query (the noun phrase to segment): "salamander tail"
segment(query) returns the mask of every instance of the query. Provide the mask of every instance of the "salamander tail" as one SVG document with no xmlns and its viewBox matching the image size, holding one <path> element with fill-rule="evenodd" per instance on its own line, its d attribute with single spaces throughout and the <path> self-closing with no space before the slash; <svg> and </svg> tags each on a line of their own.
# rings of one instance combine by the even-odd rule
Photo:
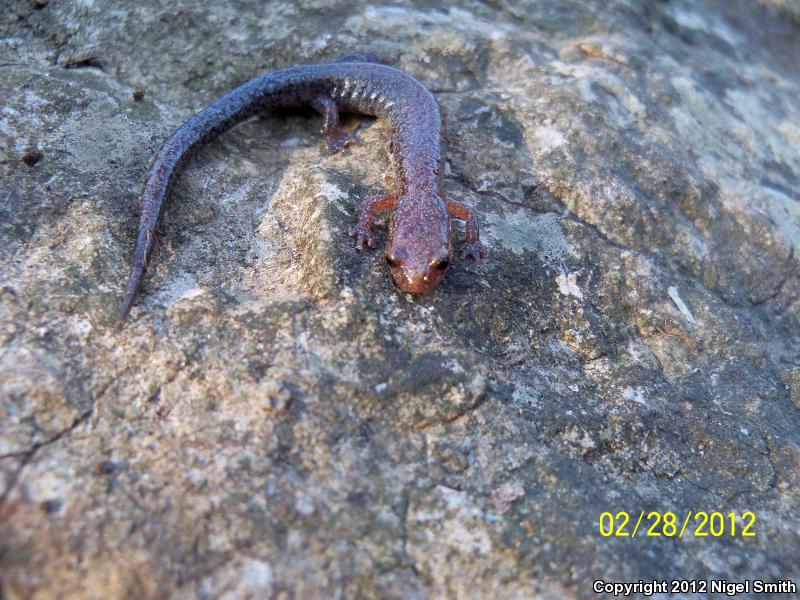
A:
<svg viewBox="0 0 800 600">
<path fill-rule="evenodd" d="M 138 294 L 138 291 L 141 284 L 142 276 L 141 272 L 134 270 L 130 276 L 126 293 L 121 306 L 119 316 L 120 326 L 122 326 L 126 320 L 132 308 Z"/>
<path fill-rule="evenodd" d="M 124 324 L 127 317 L 130 312 L 137 297 L 146 271 L 147 258 L 152 250 L 153 244 L 153 238 L 146 227 L 142 227 L 140 224 L 134 249 L 132 265 L 127 287 L 126 293 L 121 306 L 119 316 L 120 325 Z"/>
</svg>

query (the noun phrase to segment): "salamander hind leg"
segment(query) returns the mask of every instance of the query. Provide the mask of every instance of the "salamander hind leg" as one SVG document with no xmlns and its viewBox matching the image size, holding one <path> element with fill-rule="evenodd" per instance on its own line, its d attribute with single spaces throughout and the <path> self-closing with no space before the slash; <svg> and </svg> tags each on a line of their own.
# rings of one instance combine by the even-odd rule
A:
<svg viewBox="0 0 800 600">
<path fill-rule="evenodd" d="M 321 114 L 323 118 L 323 134 L 326 138 L 328 149 L 331 153 L 337 153 L 349 146 L 358 143 L 358 138 L 356 135 L 343 131 L 339 119 L 338 108 L 334 100 L 326 95 L 319 95 L 311 103 L 313 108 Z"/>
<path fill-rule="evenodd" d="M 397 196 L 393 194 L 372 196 L 364 201 L 360 210 L 357 224 L 348 231 L 349 235 L 356 238 L 356 250 L 362 250 L 365 244 L 370 248 L 374 248 L 376 244 L 374 236 L 371 230 L 375 215 L 377 211 L 393 208 L 397 202 Z"/>
<path fill-rule="evenodd" d="M 486 252 L 481 243 L 476 215 L 474 209 L 467 204 L 450 198 L 446 198 L 446 204 L 449 215 L 465 221 L 466 241 L 462 248 L 461 255 L 462 259 L 468 257 L 472 259 L 475 265 L 478 265 L 482 256 L 485 256 Z"/>
</svg>

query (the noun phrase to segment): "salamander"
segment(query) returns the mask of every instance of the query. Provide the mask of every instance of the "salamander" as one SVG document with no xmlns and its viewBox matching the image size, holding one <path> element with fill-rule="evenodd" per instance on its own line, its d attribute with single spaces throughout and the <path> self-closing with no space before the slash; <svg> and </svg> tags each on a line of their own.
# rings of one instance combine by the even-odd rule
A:
<svg viewBox="0 0 800 600">
<path fill-rule="evenodd" d="M 470 257 L 477 266 L 483 253 L 475 211 L 468 205 L 447 196 L 443 188 L 445 149 L 442 119 L 434 96 L 423 84 L 399 69 L 381 63 L 369 54 L 347 55 L 330 63 L 301 65 L 267 72 L 233 89 L 183 123 L 164 143 L 151 160 L 141 195 L 141 206 L 130 275 L 120 314 L 122 321 L 128 316 L 142 283 L 155 243 L 157 226 L 165 198 L 181 167 L 194 150 L 254 114 L 271 109 L 310 106 L 323 116 L 322 130 L 330 152 L 338 152 L 357 141 L 356 137 L 340 128 L 339 117 L 340 112 L 367 114 L 388 120 L 392 133 L 391 144 L 400 183 L 398 190 L 369 197 L 362 204 L 356 225 L 349 230 L 357 250 L 377 245 L 371 229 L 376 212 L 392 209 L 385 258 L 395 282 L 402 291 L 413 294 L 427 293 L 442 280 L 451 263 L 451 216 L 465 221 L 466 240 L 461 251 L 462 258 Z"/>
</svg>

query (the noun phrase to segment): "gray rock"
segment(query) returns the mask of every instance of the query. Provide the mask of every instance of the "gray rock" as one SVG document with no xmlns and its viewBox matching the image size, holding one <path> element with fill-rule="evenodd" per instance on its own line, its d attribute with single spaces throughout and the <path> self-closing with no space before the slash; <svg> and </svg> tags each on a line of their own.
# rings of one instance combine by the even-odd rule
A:
<svg viewBox="0 0 800 600">
<path fill-rule="evenodd" d="M 121 3 L 2 2 L 0 59 L 0 596 L 11 598 L 292 598 L 589 597 L 593 579 L 798 579 L 800 426 L 800 125 L 800 6 L 791 0 L 481 2 L 416 4 L 215 2 Z M 385 123 L 363 120 L 360 145 L 334 157 L 325 153 L 316 116 L 293 114 L 251 120 L 207 146 L 190 162 L 171 196 L 146 287 L 124 330 L 114 321 L 129 267 L 139 192 L 149 158 L 175 126 L 231 87 L 269 68 L 330 59 L 353 50 L 376 50 L 429 85 L 440 102 L 447 128 L 449 193 L 475 205 L 489 254 L 479 269 L 458 260 L 441 286 L 427 297 L 404 297 L 393 284 L 379 252 L 356 253 L 346 234 L 362 198 L 394 186 Z M 754 537 L 694 537 L 694 519 L 683 538 L 600 536 L 599 519 L 604 511 L 631 513 L 630 532 L 642 511 L 675 512 L 679 525 L 689 512 L 755 513 Z"/>
</svg>

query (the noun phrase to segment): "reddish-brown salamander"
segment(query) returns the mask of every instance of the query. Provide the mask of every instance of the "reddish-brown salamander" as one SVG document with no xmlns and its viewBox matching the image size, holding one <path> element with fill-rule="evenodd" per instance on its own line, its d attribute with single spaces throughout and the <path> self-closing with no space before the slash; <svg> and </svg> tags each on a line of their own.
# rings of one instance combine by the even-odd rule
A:
<svg viewBox="0 0 800 600">
<path fill-rule="evenodd" d="M 411 76 L 395 68 L 374 62 L 368 54 L 353 54 L 331 63 L 291 67 L 266 73 L 239 86 L 193 116 L 174 132 L 152 159 L 141 196 L 141 208 L 134 249 L 132 268 L 120 315 L 125 320 L 139 291 L 155 242 L 155 229 L 169 188 L 185 159 L 199 146 L 258 112 L 274 108 L 286 108 L 310 105 L 323 115 L 323 130 L 329 149 L 335 153 L 356 141 L 353 136 L 342 131 L 339 125 L 339 112 L 361 113 L 387 119 L 393 131 L 392 147 L 401 181 L 400 191 L 370 197 L 362 203 L 357 224 L 348 232 L 356 239 L 356 248 L 375 247 L 375 240 L 371 229 L 376 211 L 393 209 L 389 225 L 389 236 L 385 254 L 392 276 L 402 291 L 415 294 L 428 292 L 442 279 L 451 262 L 450 215 L 466 221 L 466 241 L 461 254 L 479 264 L 482 251 L 475 212 L 467 205 L 447 197 L 443 189 L 444 156 L 443 126 L 437 104 L 431 92 Z"/>
</svg>

